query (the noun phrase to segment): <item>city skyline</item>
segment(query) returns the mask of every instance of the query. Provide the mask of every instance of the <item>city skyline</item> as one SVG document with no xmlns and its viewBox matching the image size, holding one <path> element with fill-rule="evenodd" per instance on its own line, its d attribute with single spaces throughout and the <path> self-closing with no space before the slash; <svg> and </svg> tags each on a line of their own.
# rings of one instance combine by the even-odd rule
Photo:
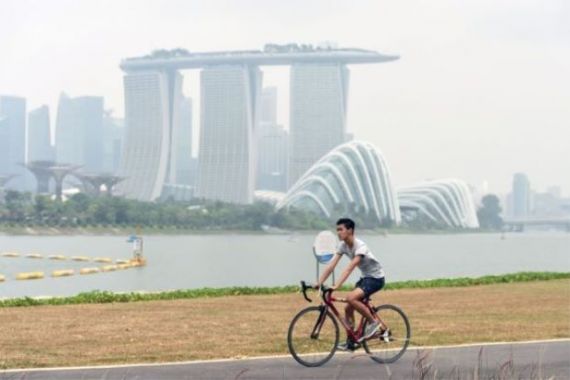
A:
<svg viewBox="0 0 570 380">
<path fill-rule="evenodd" d="M 62 13 L 57 2 L 50 6 L 35 3 L 32 13 L 30 3 L 6 1 L 1 6 L 13 15 L 0 29 L 11 38 L 0 43 L 5 55 L 0 73 L 1 93 L 20 95 L 28 100 L 28 110 L 48 103 L 53 123 L 58 94 L 63 90 L 73 94 L 104 96 L 106 106 L 122 117 L 122 92 L 118 62 L 125 57 L 143 54 L 157 48 L 183 47 L 206 51 L 258 47 L 267 42 L 317 43 L 323 40 L 336 40 L 341 46 L 360 46 L 401 55 L 401 61 L 377 72 L 364 66 L 352 74 L 347 129 L 361 139 L 371 141 L 391 157 L 392 165 L 398 168 L 393 180 L 398 185 L 430 178 L 458 176 L 477 186 L 486 181 L 491 192 L 505 193 L 509 191 L 512 173 L 527 172 L 537 190 L 558 184 L 566 196 L 570 188 L 570 179 L 556 174 L 569 172 L 567 131 L 569 89 L 561 85 L 570 77 L 567 24 L 562 22 L 569 10 L 566 2 L 552 0 L 547 7 L 536 1 L 528 1 L 514 9 L 514 2 L 505 2 L 498 6 L 489 2 L 456 6 L 449 2 L 437 5 L 417 4 L 417 13 L 409 14 L 403 5 L 369 2 L 349 6 L 338 3 L 328 9 L 324 3 L 303 4 L 301 15 L 273 4 L 271 8 L 259 3 L 247 2 L 242 8 L 231 5 L 172 2 L 172 7 L 163 10 L 163 17 L 148 28 L 136 28 L 154 15 L 155 3 L 144 3 L 127 21 L 123 16 L 127 10 L 124 5 L 114 5 L 106 29 L 96 30 L 84 21 L 106 8 L 87 1 Z M 278 109 L 278 123 L 288 128 L 286 75 L 281 70 L 267 71 L 265 85 L 276 85 L 282 95 Z M 195 18 L 215 14 L 222 24 L 239 28 L 229 39 L 224 31 Z M 27 31 L 31 23 L 39 26 L 49 42 L 40 48 Z M 196 79 L 188 77 L 185 94 L 193 98 L 199 90 Z M 290 26 L 296 16 L 306 21 L 317 14 L 318 24 L 304 23 L 293 31 Z M 100 37 L 83 47 L 84 33 L 94 33 Z M 38 62 L 45 62 L 52 75 L 39 75 Z M 62 54 L 61 45 L 67 59 L 56 59 L 56 54 Z M 187 38 L 193 35 L 208 35 L 206 39 Z M 196 112 L 192 123 L 198 126 Z M 182 18 L 196 21 L 182 23 Z"/>
</svg>

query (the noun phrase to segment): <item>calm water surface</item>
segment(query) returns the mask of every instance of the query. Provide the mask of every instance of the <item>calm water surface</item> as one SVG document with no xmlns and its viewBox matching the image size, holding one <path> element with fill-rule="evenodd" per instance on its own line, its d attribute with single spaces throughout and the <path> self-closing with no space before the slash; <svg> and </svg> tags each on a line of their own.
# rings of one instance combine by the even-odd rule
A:
<svg viewBox="0 0 570 380">
<path fill-rule="evenodd" d="M 208 287 L 245 286 L 271 286 L 295 284 L 300 280 L 314 280 L 316 268 L 311 248 L 314 235 L 257 235 L 228 234 L 224 235 L 145 236 L 145 255 L 149 261 L 147 266 L 122 271 L 62 278 L 49 278 L 49 274 L 53 269 L 79 268 L 101 264 L 0 257 L 0 274 L 6 275 L 7 281 L 0 284 L 0 297 L 59 295 L 69 295 L 92 290 L 131 291 L 152 291 Z M 523 233 L 519 234 L 507 234 L 504 240 L 497 234 L 403 235 L 361 235 L 384 266 L 388 281 L 497 274 L 521 271 L 570 271 L 570 233 Z M 28 253 L 98 256 L 129 259 L 131 252 L 125 237 L 109 236 L 0 236 L 0 252 L 13 251 Z M 14 277 L 17 272 L 44 270 L 48 278 L 30 281 L 16 281 Z"/>
</svg>

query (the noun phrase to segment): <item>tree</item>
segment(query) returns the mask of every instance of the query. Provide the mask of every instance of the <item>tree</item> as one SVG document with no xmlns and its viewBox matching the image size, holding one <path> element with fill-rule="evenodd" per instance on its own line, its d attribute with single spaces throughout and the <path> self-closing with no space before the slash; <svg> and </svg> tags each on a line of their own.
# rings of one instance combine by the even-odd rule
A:
<svg viewBox="0 0 570 380">
<path fill-rule="evenodd" d="M 492 229 L 496 230 L 501 229 L 503 225 L 503 221 L 500 215 L 502 211 L 499 198 L 493 194 L 487 194 L 482 199 L 482 204 L 479 208 L 477 212 L 479 223 L 481 228 Z"/>
<path fill-rule="evenodd" d="M 17 222 L 22 222 L 25 218 L 27 214 L 28 209 L 31 203 L 30 199 L 30 195 L 26 193 L 22 193 L 14 191 L 7 191 L 5 197 L 5 206 L 8 212 L 8 216 L 10 221 Z"/>
</svg>

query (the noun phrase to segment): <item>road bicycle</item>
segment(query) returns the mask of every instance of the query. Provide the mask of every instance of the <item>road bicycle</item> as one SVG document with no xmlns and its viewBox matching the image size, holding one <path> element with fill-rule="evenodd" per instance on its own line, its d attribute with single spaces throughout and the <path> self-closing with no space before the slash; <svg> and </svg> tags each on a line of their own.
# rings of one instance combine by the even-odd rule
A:
<svg viewBox="0 0 570 380">
<path fill-rule="evenodd" d="M 335 354 L 339 341 L 339 322 L 344 327 L 348 339 L 355 343 L 357 347 L 362 346 L 369 357 L 379 363 L 392 363 L 398 360 L 405 352 L 410 342 L 411 332 L 409 320 L 403 311 L 397 306 L 385 304 L 376 307 L 371 304 L 369 299 L 361 300 L 375 317 L 381 322 L 381 329 L 374 335 L 360 342 L 366 327 L 367 319 L 362 317 L 356 329 L 352 328 L 339 313 L 333 302 L 348 302 L 343 298 L 334 298 L 332 289 L 322 285 L 318 291 L 323 303 L 318 306 L 310 306 L 302 310 L 293 318 L 288 331 L 288 345 L 289 351 L 295 360 L 306 367 L 318 367 L 329 361 Z M 307 295 L 307 290 L 315 288 L 302 280 L 301 287 L 303 295 L 308 302 L 313 302 Z"/>
</svg>

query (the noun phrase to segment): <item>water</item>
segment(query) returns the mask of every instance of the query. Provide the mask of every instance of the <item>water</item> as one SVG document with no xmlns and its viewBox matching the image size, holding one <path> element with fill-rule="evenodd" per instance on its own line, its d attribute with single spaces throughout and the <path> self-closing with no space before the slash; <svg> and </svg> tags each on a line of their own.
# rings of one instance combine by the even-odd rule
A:
<svg viewBox="0 0 570 380">
<path fill-rule="evenodd" d="M 89 290 L 134 291 L 152 291 L 209 287 L 244 286 L 272 286 L 296 284 L 301 280 L 315 280 L 315 264 L 311 248 L 314 235 L 297 235 L 293 238 L 283 235 L 257 235 L 228 234 L 224 235 L 145 236 L 145 255 L 148 260 L 148 266 L 120 271 L 63 278 L 48 278 L 53 269 L 78 268 L 102 264 L 0 257 L 0 273 L 7 277 L 6 282 L 0 284 L 0 298 L 22 296 L 70 295 Z M 388 281 L 496 274 L 524 271 L 570 271 L 570 233 L 524 233 L 507 235 L 503 241 L 500 234 L 403 235 L 361 235 L 384 266 Z M 130 258 L 131 252 L 125 237 L 109 236 L 0 236 L 0 251 L 16 251 L 22 254 L 32 253 L 73 255 L 100 256 L 116 258 Z M 18 281 L 14 279 L 16 272 L 45 271 L 48 277 L 40 280 Z M 344 258 L 341 267 L 348 263 Z"/>
</svg>

